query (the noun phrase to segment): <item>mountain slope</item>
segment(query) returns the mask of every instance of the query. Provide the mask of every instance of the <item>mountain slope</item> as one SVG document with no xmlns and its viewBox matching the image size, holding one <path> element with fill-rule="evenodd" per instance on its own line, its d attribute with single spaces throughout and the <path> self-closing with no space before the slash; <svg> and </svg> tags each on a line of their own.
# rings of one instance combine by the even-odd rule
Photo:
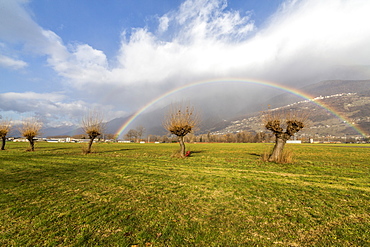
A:
<svg viewBox="0 0 370 247">
<path fill-rule="evenodd" d="M 277 91 L 274 93 L 265 93 L 257 91 L 255 98 L 250 99 L 243 97 L 244 91 L 250 89 L 244 85 L 239 85 L 241 90 L 235 95 L 230 95 L 231 91 L 219 92 L 206 94 L 202 97 L 198 98 L 193 98 L 191 102 L 200 112 L 202 119 L 199 133 L 209 133 L 207 132 L 220 133 L 233 132 L 242 130 L 259 131 L 264 129 L 260 127 L 255 127 L 261 124 L 255 120 L 260 113 L 268 108 L 276 108 L 294 104 L 306 100 L 301 97 L 290 93 L 275 94 L 282 91 Z M 321 100 L 341 116 L 353 123 L 365 133 L 369 133 L 370 98 L 370 80 L 327 80 L 304 87 L 298 90 L 314 97 L 342 94 L 342 96 L 325 98 Z M 354 130 L 342 121 L 326 110 L 312 104 L 307 106 L 303 103 L 293 105 L 296 107 L 310 107 L 312 122 L 312 134 L 324 135 L 328 134 L 332 135 L 339 134 L 357 134 Z M 139 126 L 145 127 L 146 131 L 143 135 L 163 135 L 168 134 L 161 125 L 169 105 L 158 109 L 143 113 L 136 117 L 126 128 L 123 135 L 130 129 Z M 66 126 L 56 128 L 46 128 L 42 130 L 43 136 L 70 136 L 83 133 L 79 126 Z M 130 120 L 131 116 L 123 118 L 117 118 L 110 121 L 106 125 L 106 134 L 116 134 L 120 128 Z M 13 136 L 20 136 L 18 132 L 13 130 Z M 322 127 L 327 125 L 332 127 L 328 128 Z M 242 127 L 238 129 L 237 124 Z"/>
<path fill-rule="evenodd" d="M 315 98 L 314 102 L 307 100 L 298 102 L 281 107 L 276 108 L 274 109 L 288 111 L 293 110 L 299 112 L 305 112 L 309 114 L 308 121 L 307 120 L 308 126 L 297 135 L 320 136 L 336 136 L 341 137 L 348 135 L 358 136 L 363 134 L 370 135 L 370 96 L 364 96 L 360 93 L 342 93 L 328 96 Z M 214 133 L 217 134 L 236 133 L 244 130 L 256 132 L 266 131 L 261 121 L 259 112 L 254 114 L 251 114 L 247 117 L 233 120 L 230 125 L 225 128 Z M 327 108 L 322 107 L 323 104 Z"/>
<path fill-rule="evenodd" d="M 202 117 L 202 121 L 199 133 L 215 132 L 222 132 L 235 122 L 251 117 L 256 117 L 261 111 L 266 110 L 269 105 L 272 108 L 281 107 L 305 100 L 301 97 L 290 93 L 285 93 L 272 97 L 268 101 L 256 100 L 250 103 L 243 101 L 242 93 L 228 100 L 228 104 L 222 104 L 227 100 L 229 96 L 213 96 L 213 101 L 206 98 L 195 99 L 192 103 L 200 110 Z M 367 131 L 369 127 L 366 119 L 370 116 L 369 112 L 368 99 L 370 96 L 370 80 L 330 80 L 319 82 L 302 88 L 298 90 L 314 97 L 327 96 L 346 93 L 348 95 L 341 97 L 332 97 L 323 100 L 339 114 L 343 116 Z M 168 106 L 150 112 L 141 114 L 130 124 L 126 130 L 141 125 L 147 129 L 145 134 L 160 135 L 168 134 L 162 127 L 162 123 L 165 113 L 168 108 Z M 321 109 L 317 105 L 312 109 L 316 109 L 312 115 L 314 125 L 320 126 L 333 125 L 337 118 L 325 109 Z M 333 131 L 323 131 L 324 128 L 319 128 L 318 134 L 339 133 L 356 134 L 356 132 L 345 124 L 336 126 Z M 119 128 L 112 126 L 122 126 L 124 123 L 123 119 L 115 119 L 116 124 L 111 125 L 110 133 L 116 133 Z M 221 100 L 222 103 L 216 105 L 216 100 Z M 349 93 L 357 93 L 353 95 L 349 95 Z"/>
</svg>

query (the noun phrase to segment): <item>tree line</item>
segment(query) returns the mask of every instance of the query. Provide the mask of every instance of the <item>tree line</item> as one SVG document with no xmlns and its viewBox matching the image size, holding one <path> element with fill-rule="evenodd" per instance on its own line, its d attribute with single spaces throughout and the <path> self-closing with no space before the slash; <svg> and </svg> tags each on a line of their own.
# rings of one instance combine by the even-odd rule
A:
<svg viewBox="0 0 370 247">
<path fill-rule="evenodd" d="M 190 133 L 184 137 L 184 141 L 190 143 L 200 142 L 201 143 L 262 143 L 271 142 L 274 138 L 272 134 L 265 132 L 258 132 L 258 133 L 246 131 L 242 131 L 237 133 L 215 134 L 210 133 L 204 134 L 198 134 Z M 139 139 L 143 141 L 154 142 L 169 143 L 178 141 L 178 137 L 175 135 L 148 135 L 146 139 Z"/>
<path fill-rule="evenodd" d="M 200 121 L 200 117 L 194 107 L 182 103 L 172 104 L 163 121 L 163 127 L 177 139 L 165 136 L 159 137 L 151 135 L 147 137 L 151 141 L 172 142 L 177 140 L 180 146 L 178 153 L 178 157 L 186 157 L 186 151 L 185 142 L 232 142 L 236 143 L 261 142 L 270 142 L 271 138 L 275 137 L 275 144 L 272 152 L 268 157 L 267 161 L 281 162 L 284 155 L 283 150 L 286 143 L 293 135 L 305 127 L 305 122 L 307 121 L 308 115 L 304 113 L 300 113 L 293 111 L 286 112 L 270 110 L 262 114 L 261 119 L 266 129 L 273 133 L 267 134 L 265 132 L 253 133 L 244 131 L 236 133 L 229 133 L 222 135 L 211 135 L 211 133 L 195 136 L 194 131 L 198 128 Z M 82 128 L 89 139 L 88 147 L 83 152 L 87 154 L 91 152 L 93 141 L 104 133 L 105 124 L 103 120 L 103 115 L 95 110 L 88 113 L 81 121 Z M 30 151 L 34 151 L 34 145 L 35 137 L 39 134 L 42 124 L 34 118 L 23 120 L 23 124 L 19 131 L 30 143 Z M 11 127 L 11 121 L 0 119 L 0 136 L 2 140 L 2 145 L 1 150 L 5 149 L 6 136 Z M 130 139 L 140 140 L 145 131 L 144 127 L 140 126 L 135 129 L 129 130 L 126 136 Z"/>
</svg>

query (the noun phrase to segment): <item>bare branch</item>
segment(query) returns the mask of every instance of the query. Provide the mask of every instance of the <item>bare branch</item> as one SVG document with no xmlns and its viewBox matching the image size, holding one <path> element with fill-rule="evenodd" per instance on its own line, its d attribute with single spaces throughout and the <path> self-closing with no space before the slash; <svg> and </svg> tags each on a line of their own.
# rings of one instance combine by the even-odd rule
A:
<svg viewBox="0 0 370 247">
<path fill-rule="evenodd" d="M 6 140 L 6 136 L 10 130 L 11 126 L 11 121 L 7 119 L 4 119 L 0 118 L 0 138 L 2 141 L 1 150 L 5 150 Z"/>
<path fill-rule="evenodd" d="M 265 128 L 273 132 L 276 138 L 275 143 L 274 149 L 268 159 L 270 161 L 275 161 L 279 162 L 283 160 L 283 151 L 286 141 L 292 136 L 299 131 L 305 127 L 309 116 L 308 112 L 302 111 L 293 111 L 275 110 L 271 110 L 262 114 L 262 118 Z"/>
<path fill-rule="evenodd" d="M 179 103 L 177 104 L 171 104 L 170 108 L 165 117 L 163 124 L 164 128 L 173 134 L 179 137 L 180 149 L 179 153 L 181 157 L 185 157 L 185 150 L 184 137 L 195 129 L 199 123 L 199 115 L 195 112 L 194 107 L 192 107 L 183 103 Z"/>
<path fill-rule="evenodd" d="M 82 119 L 82 127 L 84 131 L 89 137 L 90 138 L 95 139 L 95 138 L 103 133 L 105 126 L 104 122 L 103 121 L 104 119 L 102 114 L 95 110 L 90 112 Z"/>
<path fill-rule="evenodd" d="M 42 123 L 35 118 L 30 118 L 23 120 L 23 122 L 22 126 L 19 130 L 22 135 L 23 136 L 27 138 L 28 140 L 35 137 L 40 134 L 40 130 L 42 127 Z"/>
<path fill-rule="evenodd" d="M 88 113 L 82 120 L 82 127 L 85 133 L 89 136 L 90 142 L 89 142 L 87 150 L 84 152 L 89 153 L 90 153 L 92 144 L 95 138 L 103 134 L 103 132 L 105 128 L 105 124 L 103 121 L 104 119 L 103 114 L 96 110 L 93 110 Z"/>
<path fill-rule="evenodd" d="M 0 122 L 0 138 L 5 137 L 6 137 L 6 136 L 10 130 L 11 128 L 11 121 L 7 119 L 1 119 Z"/>
<path fill-rule="evenodd" d="M 294 111 L 288 110 L 290 111 L 280 110 L 270 110 L 262 113 L 262 120 L 265 128 L 271 131 L 275 134 L 285 134 L 289 136 L 289 137 L 293 135 L 303 128 L 304 128 L 308 119 L 309 114 L 304 111 Z"/>
<path fill-rule="evenodd" d="M 23 120 L 23 124 L 21 128 L 19 130 L 22 135 L 29 141 L 30 145 L 30 150 L 33 151 L 34 151 L 34 138 L 38 135 L 40 134 L 40 130 L 42 127 L 42 123 L 35 118 L 30 118 Z"/>
<path fill-rule="evenodd" d="M 166 115 L 163 124 L 164 128 L 173 134 L 179 136 L 184 136 L 193 131 L 195 127 L 199 124 L 199 115 L 195 112 L 194 107 L 190 106 L 185 106 L 184 107 L 184 103 L 172 104 L 170 108 Z"/>
</svg>

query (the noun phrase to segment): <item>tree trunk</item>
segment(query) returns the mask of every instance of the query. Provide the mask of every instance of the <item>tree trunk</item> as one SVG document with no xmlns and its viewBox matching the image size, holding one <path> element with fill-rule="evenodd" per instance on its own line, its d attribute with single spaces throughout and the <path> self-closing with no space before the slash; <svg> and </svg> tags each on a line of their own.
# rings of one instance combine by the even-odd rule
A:
<svg viewBox="0 0 370 247">
<path fill-rule="evenodd" d="M 283 154 L 283 150 L 286 143 L 286 139 L 285 139 L 281 137 L 276 137 L 275 145 L 271 154 L 268 160 L 268 161 L 273 162 L 280 162 Z"/>
<path fill-rule="evenodd" d="M 185 149 L 184 136 L 179 136 L 180 149 L 180 153 L 181 157 L 185 157 Z"/>
<path fill-rule="evenodd" d="M 30 149 L 31 147 L 30 151 L 34 151 L 34 140 L 35 139 L 31 138 L 29 140 L 28 138 L 30 145 Z"/>
<path fill-rule="evenodd" d="M 91 153 L 91 149 L 93 142 L 94 138 L 90 138 L 89 145 L 88 143 L 88 148 L 86 152 L 87 153 Z"/>
<path fill-rule="evenodd" d="M 2 139 L 2 145 L 1 150 L 5 150 L 6 138 L 6 136 L 3 136 Z"/>
</svg>

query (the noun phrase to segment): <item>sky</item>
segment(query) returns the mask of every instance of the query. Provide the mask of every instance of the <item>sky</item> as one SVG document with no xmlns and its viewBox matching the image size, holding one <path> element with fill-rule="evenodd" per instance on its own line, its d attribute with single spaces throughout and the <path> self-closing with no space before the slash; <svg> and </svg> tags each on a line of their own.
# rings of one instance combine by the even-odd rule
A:
<svg viewBox="0 0 370 247">
<path fill-rule="evenodd" d="M 234 77 L 268 81 L 295 88 L 329 79 L 370 79 L 370 1 L 366 0 L 216 0 L 40 0 L 0 0 L 0 117 L 11 119 L 15 122 L 31 116 L 39 118 L 48 126 L 77 124 L 83 115 L 94 108 L 103 112 L 107 120 L 130 115 L 153 100 L 170 91 L 198 81 Z"/>
</svg>

